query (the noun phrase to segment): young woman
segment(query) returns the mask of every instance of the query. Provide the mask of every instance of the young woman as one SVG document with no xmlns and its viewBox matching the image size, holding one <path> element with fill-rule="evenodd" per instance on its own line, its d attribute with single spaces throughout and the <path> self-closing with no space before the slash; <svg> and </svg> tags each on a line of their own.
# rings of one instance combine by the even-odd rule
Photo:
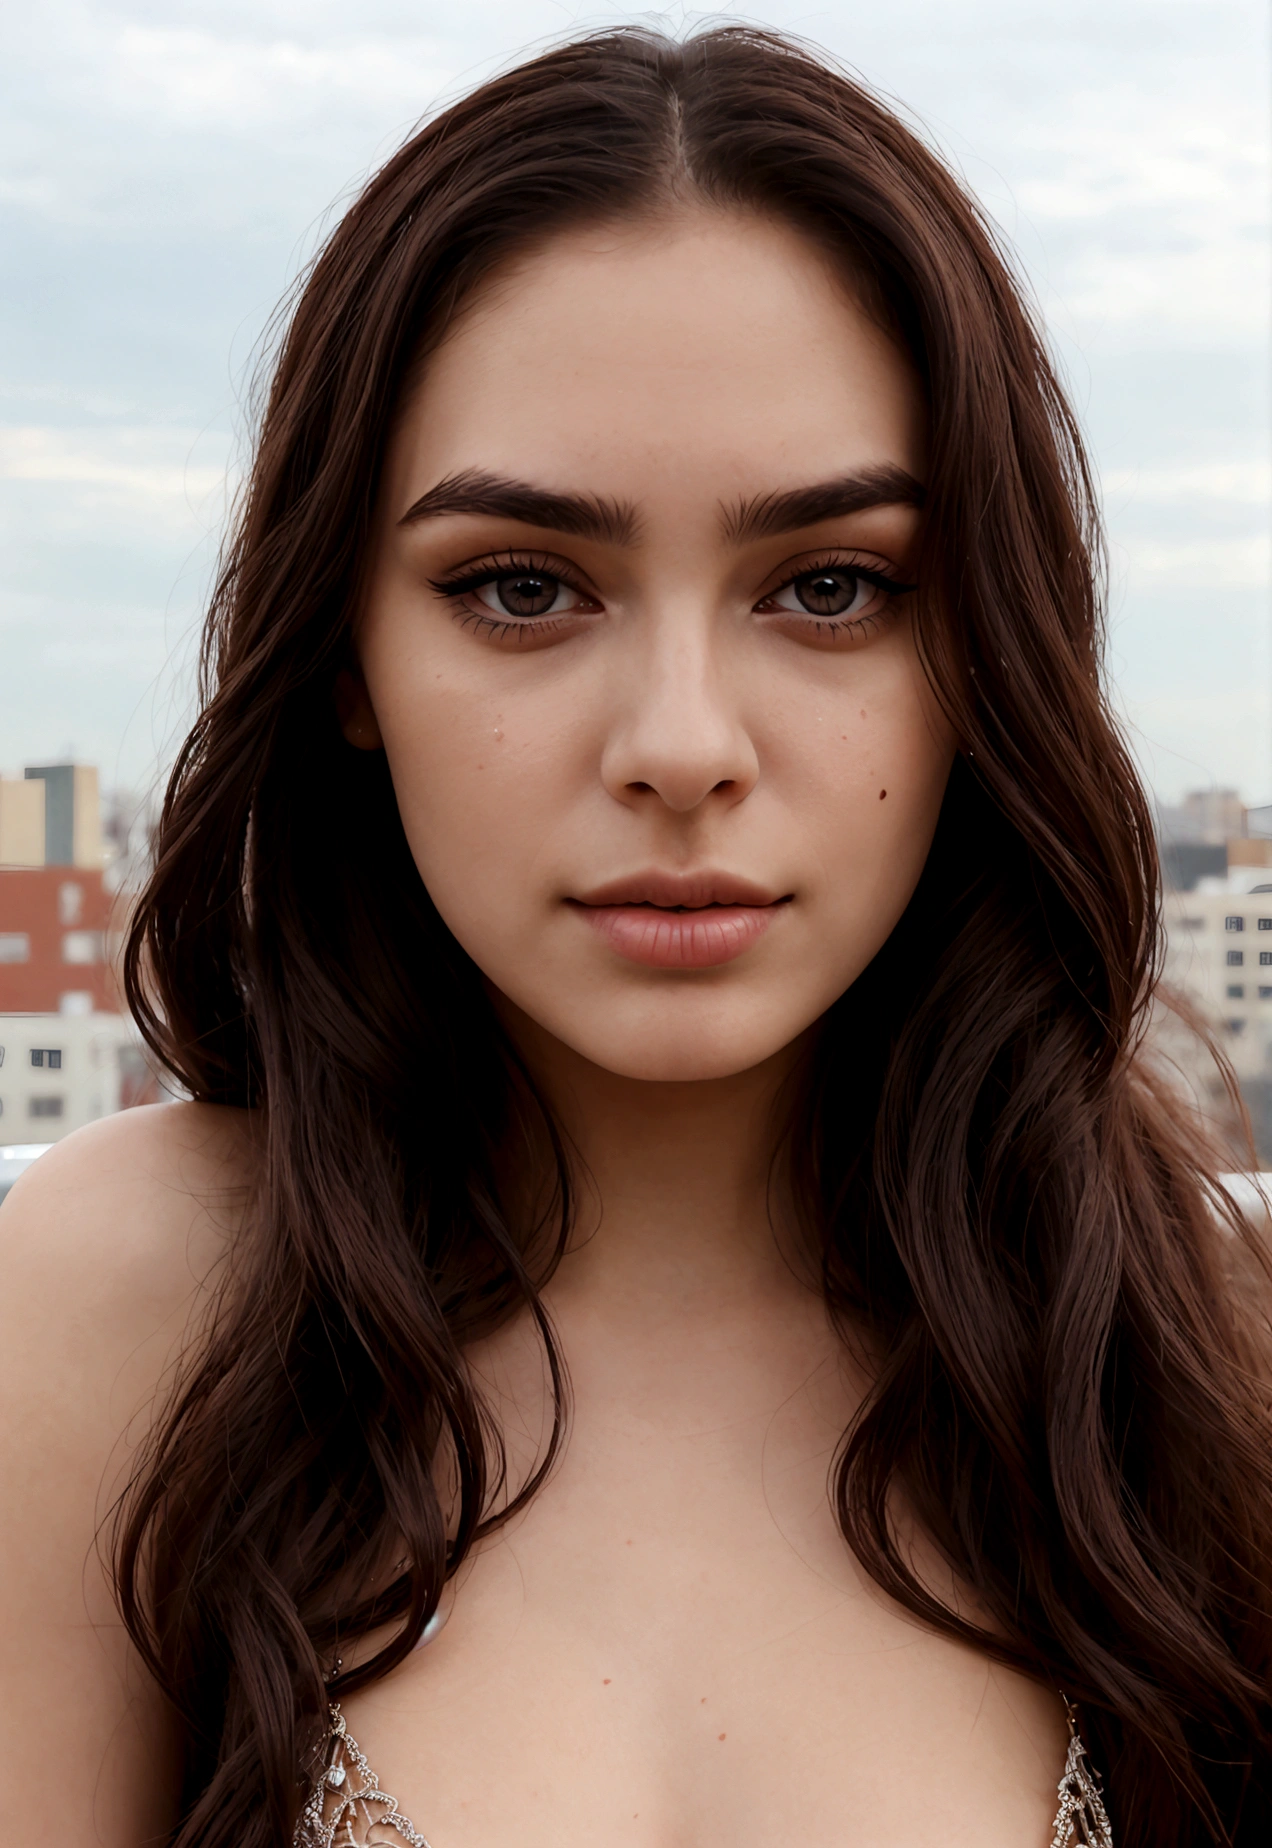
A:
<svg viewBox="0 0 1272 1848">
<path fill-rule="evenodd" d="M 11 1827 L 69 1848 L 433 1842 L 434 1848 L 1109 1847 L 1268 1840 L 1272 1484 L 1264 1274 L 1200 1142 L 1140 1050 L 1154 969 L 1156 869 L 1147 808 L 1101 692 L 1096 522 L 1077 433 L 1005 261 L 965 193 L 899 120 L 840 75 L 781 39 L 733 28 L 675 44 L 638 30 L 573 43 L 488 84 L 418 133 L 365 189 L 311 270 L 287 333 L 208 633 L 205 707 L 177 765 L 126 964 L 133 1007 L 193 1102 L 128 1114 L 70 1139 L 30 1171 L 5 1204 L 3 1606 Z"/>
</svg>

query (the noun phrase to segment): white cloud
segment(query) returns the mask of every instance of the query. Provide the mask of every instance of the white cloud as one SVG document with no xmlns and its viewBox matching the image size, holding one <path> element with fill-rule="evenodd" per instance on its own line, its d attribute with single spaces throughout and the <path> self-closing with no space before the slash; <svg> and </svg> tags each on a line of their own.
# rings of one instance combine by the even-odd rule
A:
<svg viewBox="0 0 1272 1848">
<path fill-rule="evenodd" d="M 1178 224 L 1163 230 L 1159 247 L 1146 250 L 1120 247 L 1113 237 L 1092 236 L 1052 287 L 1068 315 L 1081 328 L 1097 338 L 1109 327 L 1124 336 L 1150 337 L 1160 346 L 1166 338 L 1209 347 L 1254 341 L 1266 332 L 1269 279 L 1269 258 L 1263 244 L 1213 228 L 1205 232 Z"/>
<path fill-rule="evenodd" d="M 1197 464 L 1186 462 L 1165 466 L 1109 469 L 1101 478 L 1104 497 L 1122 496 L 1128 501 L 1157 503 L 1202 500 L 1218 500 L 1239 506 L 1257 506 L 1266 514 L 1272 495 L 1272 462 L 1255 458 L 1240 461 Z"/>
<path fill-rule="evenodd" d="M 194 430 L 127 426 L 92 426 L 82 429 L 33 425 L 0 427 L 0 478 L 29 482 L 56 482 L 112 488 L 134 498 L 182 501 L 190 507 L 227 490 L 227 440 Z M 223 451 L 219 458 L 206 456 L 208 448 Z"/>
<path fill-rule="evenodd" d="M 1157 206 L 1176 214 L 1202 207 L 1221 212 L 1226 220 L 1266 219 L 1266 206 L 1260 190 L 1268 179 L 1267 126 L 1254 91 L 1234 93 L 1230 84 L 1208 88 L 1189 81 L 1188 112 L 1181 122 L 1179 95 L 1120 81 L 1069 95 L 1062 111 L 1049 110 L 1020 136 L 1021 153 L 1043 157 L 1052 171 L 1031 173 L 1016 189 L 1024 207 L 1053 219 L 1090 220 L 1116 210 Z"/>
<path fill-rule="evenodd" d="M 1157 588 L 1210 590 L 1218 588 L 1266 588 L 1272 581 L 1272 542 L 1264 533 L 1222 541 L 1174 541 L 1160 538 L 1120 539 L 1111 550 L 1115 569 L 1124 562 L 1128 589 Z"/>
<path fill-rule="evenodd" d="M 188 27 L 127 25 L 108 47 L 105 92 L 113 109 L 141 117 L 149 130 L 158 121 L 188 136 L 212 129 L 237 136 L 268 130 L 272 136 L 299 119 L 311 119 L 328 109 L 344 113 L 353 105 L 388 112 L 420 109 L 449 76 L 430 39 L 391 41 L 372 37 L 329 46 L 307 45 L 285 37 L 267 42 Z"/>
<path fill-rule="evenodd" d="M 1177 801 L 1185 790 L 1217 784 L 1242 789 L 1253 802 L 1266 800 L 1271 789 L 1269 755 L 1269 704 L 1261 673 L 1251 672 L 1221 693 L 1189 694 L 1184 692 L 1120 701 L 1127 736 L 1144 776 L 1164 801 Z"/>
</svg>

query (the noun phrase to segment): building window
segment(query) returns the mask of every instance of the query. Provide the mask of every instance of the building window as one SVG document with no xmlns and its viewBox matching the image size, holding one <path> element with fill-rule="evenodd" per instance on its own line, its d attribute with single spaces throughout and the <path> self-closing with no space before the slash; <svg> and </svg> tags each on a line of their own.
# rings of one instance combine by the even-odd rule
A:
<svg viewBox="0 0 1272 1848">
<path fill-rule="evenodd" d="M 1229 1018 L 1224 1023 L 1228 1031 L 1235 1036 L 1240 1035 L 1243 1031 L 1246 1023 L 1242 1018 Z"/>
<path fill-rule="evenodd" d="M 61 1118 L 64 1114 L 64 1098 L 59 1097 L 30 1097 L 28 1105 L 29 1115 L 34 1118 Z"/>
<path fill-rule="evenodd" d="M 1272 966 L 1272 952 L 1266 951 L 1259 952 L 1259 962 L 1261 966 Z"/>
<path fill-rule="evenodd" d="M 1186 917 L 1181 919 L 1181 928 L 1195 933 L 1204 929 L 1205 922 L 1203 918 L 1193 917 Z"/>
<path fill-rule="evenodd" d="M 62 1049 L 43 1048 L 45 1049 L 31 1049 L 30 1058 L 31 1067 L 39 1069 L 60 1069 L 62 1065 Z"/>
<path fill-rule="evenodd" d="M 1259 998 L 1262 1000 L 1272 999 L 1272 985 L 1268 985 L 1264 984 L 1259 986 Z"/>
<path fill-rule="evenodd" d="M 1272 917 L 1260 917 L 1257 922 L 1257 928 L 1262 931 L 1272 930 Z"/>
<path fill-rule="evenodd" d="M 0 964 L 14 964 L 27 962 L 30 958 L 30 939 L 28 934 L 16 932 L 0 932 Z"/>
<path fill-rule="evenodd" d="M 1226 954 L 1226 962 L 1229 967 L 1236 967 L 1243 966 L 1243 952 L 1238 950 L 1229 950 Z"/>
<path fill-rule="evenodd" d="M 64 934 L 62 941 L 62 961 L 68 964 L 85 965 L 102 961 L 103 942 L 102 933 L 89 931 L 71 931 Z"/>
<path fill-rule="evenodd" d="M 1225 917 L 1225 930 L 1229 932 L 1240 932 L 1244 930 L 1244 920 L 1243 916 L 1229 915 Z"/>
<path fill-rule="evenodd" d="M 1234 999 L 1244 999 L 1244 984 L 1228 984 L 1226 990 L 1227 998 Z"/>
</svg>

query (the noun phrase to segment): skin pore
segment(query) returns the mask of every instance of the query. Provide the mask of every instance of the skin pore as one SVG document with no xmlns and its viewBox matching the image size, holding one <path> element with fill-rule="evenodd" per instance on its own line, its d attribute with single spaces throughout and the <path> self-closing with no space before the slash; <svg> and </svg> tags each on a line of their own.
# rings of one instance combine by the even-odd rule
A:
<svg viewBox="0 0 1272 1848">
<path fill-rule="evenodd" d="M 817 1019 L 874 957 L 906 907 L 927 855 L 955 748 L 918 659 L 910 606 L 924 476 L 924 407 L 911 366 L 816 249 L 791 229 L 752 216 L 686 208 L 656 223 L 583 228 L 540 246 L 481 290 L 425 366 L 389 445 L 356 653 L 337 691 L 347 739 L 386 752 L 411 852 L 443 918 L 483 973 L 495 1005 L 579 1154 L 583 1194 L 576 1240 L 544 1295 L 570 1371 L 574 1415 L 563 1461 L 527 1510 L 474 1554 L 446 1605 L 446 1626 L 396 1673 L 346 1702 L 347 1721 L 387 1787 L 438 1848 L 573 1848 L 625 1840 L 652 1848 L 951 1844 L 1046 1848 L 1063 1750 L 1058 1700 L 909 1620 L 868 1584 L 836 1529 L 825 1491 L 836 1444 L 865 1386 L 782 1245 L 782 1199 L 770 1173 L 777 1105 Z M 539 1348 L 519 1322 L 471 1355 L 520 1472 L 530 1468 L 549 1418 Z"/>
</svg>

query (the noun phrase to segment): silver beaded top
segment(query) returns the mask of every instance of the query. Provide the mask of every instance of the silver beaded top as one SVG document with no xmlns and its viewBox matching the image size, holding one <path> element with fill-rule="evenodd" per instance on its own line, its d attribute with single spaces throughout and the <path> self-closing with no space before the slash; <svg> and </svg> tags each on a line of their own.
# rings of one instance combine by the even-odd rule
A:
<svg viewBox="0 0 1272 1848">
<path fill-rule="evenodd" d="M 295 1848 L 431 1848 L 425 1836 L 401 1813 L 396 1799 L 381 1790 L 375 1773 L 348 1730 L 340 1707 L 333 1703 L 321 1761 L 323 1768 L 314 1782 L 293 1836 Z M 1050 1848 L 1115 1848 L 1099 1785 L 1078 1732 L 1073 1707 L 1066 1701 L 1070 1739 L 1064 1769 L 1058 1788 L 1059 1804 Z"/>
</svg>

